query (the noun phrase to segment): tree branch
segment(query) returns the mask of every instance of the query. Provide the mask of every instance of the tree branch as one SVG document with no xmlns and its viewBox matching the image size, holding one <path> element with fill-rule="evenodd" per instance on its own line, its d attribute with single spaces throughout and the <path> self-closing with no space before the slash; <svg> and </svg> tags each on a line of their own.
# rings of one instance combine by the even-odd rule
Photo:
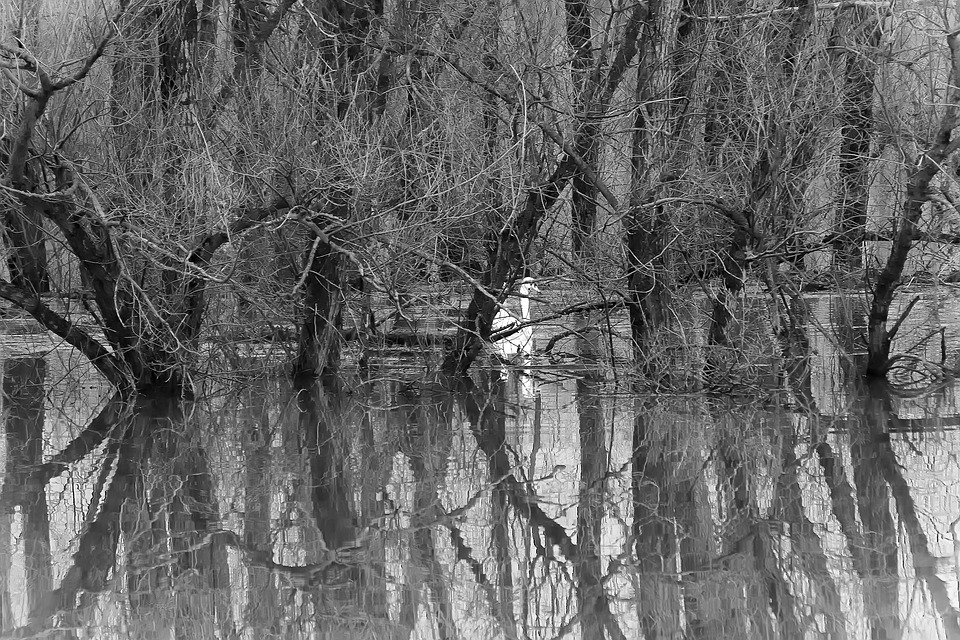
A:
<svg viewBox="0 0 960 640">
<path fill-rule="evenodd" d="M 42 326 L 56 334 L 87 357 L 109 382 L 115 385 L 120 392 L 124 394 L 130 390 L 130 380 L 127 372 L 121 361 L 96 340 L 73 323 L 45 305 L 38 296 L 28 294 L 8 281 L 0 279 L 0 297 L 9 301 L 32 315 Z"/>
<path fill-rule="evenodd" d="M 292 208 L 287 199 L 281 196 L 264 206 L 248 208 L 241 213 L 234 222 L 223 228 L 206 235 L 195 243 L 195 247 L 187 257 L 187 261 L 196 265 L 205 265 L 209 263 L 216 251 L 232 238 L 254 227 L 274 214 Z"/>
<path fill-rule="evenodd" d="M 699 16 L 685 13 L 682 17 L 694 20 L 709 22 L 727 22 L 737 20 L 745 20 L 795 14 L 807 8 L 799 7 L 786 7 L 767 11 L 753 12 L 741 14 L 716 15 L 712 16 Z M 889 9 L 893 2 L 885 1 L 851 0 L 847 1 L 817 4 L 814 8 L 818 11 L 838 10 L 842 11 L 855 8 Z"/>
<path fill-rule="evenodd" d="M 577 168 L 597 189 L 614 210 L 619 210 L 619 201 L 612 191 L 599 177 L 596 173 L 575 150 L 576 145 L 566 141 L 561 133 L 551 125 L 543 122 L 538 122 L 534 125 L 563 150 L 565 156 L 573 162 Z M 518 101 L 514 98 L 505 94 L 491 85 L 476 77 L 454 59 L 441 54 L 437 56 L 443 60 L 469 82 L 478 86 L 510 106 L 518 106 Z M 543 101 L 537 96 L 531 96 L 538 102 Z M 564 163 L 561 158 L 560 164 Z"/>
<path fill-rule="evenodd" d="M 74 84 L 83 80 L 89 73 L 93 66 L 103 55 L 108 44 L 112 41 L 114 34 L 110 32 L 102 38 L 93 51 L 84 61 L 80 69 L 71 76 L 62 78 L 52 83 L 49 89 L 51 93 L 62 90 Z M 121 16 L 118 14 L 113 21 L 115 21 Z"/>
</svg>

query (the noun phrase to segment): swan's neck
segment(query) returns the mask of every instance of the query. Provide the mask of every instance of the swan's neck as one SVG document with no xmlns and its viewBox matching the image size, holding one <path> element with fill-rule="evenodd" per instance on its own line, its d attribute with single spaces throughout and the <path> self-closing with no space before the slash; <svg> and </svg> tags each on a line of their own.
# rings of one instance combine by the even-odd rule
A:
<svg viewBox="0 0 960 640">
<path fill-rule="evenodd" d="M 522 321 L 528 321 L 530 318 L 529 312 L 530 308 L 530 301 L 528 296 L 523 294 L 520 301 L 521 311 L 521 317 Z"/>
</svg>

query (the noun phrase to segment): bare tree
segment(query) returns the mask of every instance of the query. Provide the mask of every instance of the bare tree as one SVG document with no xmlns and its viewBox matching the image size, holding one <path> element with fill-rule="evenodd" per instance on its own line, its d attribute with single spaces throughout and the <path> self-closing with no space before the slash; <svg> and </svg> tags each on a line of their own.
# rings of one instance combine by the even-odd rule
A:
<svg viewBox="0 0 960 640">
<path fill-rule="evenodd" d="M 873 287 L 873 296 L 868 321 L 868 357 L 866 372 L 867 376 L 884 377 L 894 360 L 890 355 L 891 344 L 910 309 L 909 305 L 891 328 L 887 326 L 890 308 L 912 246 L 919 232 L 918 224 L 925 206 L 930 201 L 930 185 L 949 157 L 960 148 L 960 138 L 953 137 L 953 130 L 960 125 L 960 37 L 960 30 L 953 29 L 945 35 L 949 51 L 947 81 L 943 110 L 930 143 L 917 157 L 908 175 L 902 211 L 898 217 L 890 253 Z"/>
<path fill-rule="evenodd" d="M 442 368 L 447 374 L 463 374 L 477 357 L 483 344 L 491 339 L 491 326 L 499 303 L 526 272 L 528 252 L 538 236 L 540 227 L 548 213 L 559 201 L 561 194 L 575 176 L 581 175 L 600 192 L 614 209 L 619 208 L 619 201 L 599 176 L 598 167 L 590 165 L 576 150 L 592 147 L 592 126 L 583 127 L 589 119 L 602 118 L 612 106 L 613 100 L 638 52 L 638 37 L 647 14 L 645 6 L 638 3 L 627 12 L 610 48 L 610 55 L 601 66 L 605 71 L 597 82 L 597 88 L 592 94 L 593 106 L 580 115 L 572 137 L 566 137 L 547 121 L 534 123 L 544 136 L 559 147 L 560 156 L 547 176 L 530 185 L 502 227 L 489 229 L 490 237 L 486 240 L 488 255 L 485 265 L 452 345 L 448 350 Z M 518 101 L 505 94 L 484 78 L 479 78 L 457 64 L 457 71 L 508 105 L 518 106 Z M 528 98 L 524 91 L 520 98 L 525 102 Z M 536 100 L 542 100 L 544 96 L 531 96 Z"/>
</svg>

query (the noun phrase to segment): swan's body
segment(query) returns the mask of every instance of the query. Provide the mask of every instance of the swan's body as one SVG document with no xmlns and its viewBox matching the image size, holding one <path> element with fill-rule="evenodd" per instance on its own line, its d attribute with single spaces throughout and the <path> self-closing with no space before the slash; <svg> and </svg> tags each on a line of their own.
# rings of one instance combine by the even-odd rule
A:
<svg viewBox="0 0 960 640">
<path fill-rule="evenodd" d="M 501 306 L 495 317 L 491 329 L 495 333 L 511 329 L 529 321 L 530 317 L 530 303 L 529 296 L 530 292 L 537 289 L 532 277 L 525 277 L 521 282 L 519 290 L 521 313 L 520 318 Z M 523 326 L 518 331 L 495 342 L 495 346 L 501 356 L 508 359 L 529 351 L 532 345 L 532 338 L 533 330 L 532 326 Z"/>
</svg>

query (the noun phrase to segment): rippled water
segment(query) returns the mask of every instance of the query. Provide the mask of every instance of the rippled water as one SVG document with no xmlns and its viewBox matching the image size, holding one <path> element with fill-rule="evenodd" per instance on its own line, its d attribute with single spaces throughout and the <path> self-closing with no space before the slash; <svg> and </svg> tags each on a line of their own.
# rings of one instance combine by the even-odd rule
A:
<svg viewBox="0 0 960 640">
<path fill-rule="evenodd" d="M 343 394 L 295 394 L 281 377 L 218 376 L 195 403 L 145 402 L 134 408 L 120 406 L 72 353 L 36 336 L 7 342 L 3 372 L 4 474 L 0 520 L 0 627 L 4 637 L 137 638 L 901 638 L 960 638 L 958 603 L 960 490 L 957 394 L 951 380 L 872 388 L 857 378 L 857 330 L 832 330 L 863 315 L 849 299 L 811 298 L 811 358 L 770 384 L 743 384 L 709 392 L 628 394 L 629 372 L 534 361 L 522 367 L 481 371 L 470 384 L 453 390 L 418 378 L 403 368 L 383 368 L 349 382 Z M 921 305 L 905 326 L 902 343 L 936 361 L 942 357 L 938 328 L 947 324 L 946 344 L 957 345 L 957 303 L 941 295 Z M 573 341 L 570 351 L 593 348 Z"/>
</svg>

